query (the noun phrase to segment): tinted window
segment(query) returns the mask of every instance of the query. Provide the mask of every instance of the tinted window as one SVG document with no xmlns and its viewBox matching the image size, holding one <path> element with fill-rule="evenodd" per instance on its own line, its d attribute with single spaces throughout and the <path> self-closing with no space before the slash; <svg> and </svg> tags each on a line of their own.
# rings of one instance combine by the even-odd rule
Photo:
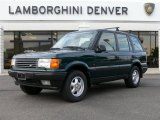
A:
<svg viewBox="0 0 160 120">
<path fill-rule="evenodd" d="M 134 50 L 137 51 L 143 51 L 143 49 L 141 45 L 140 44 L 139 40 L 135 37 L 132 36 L 130 37 L 133 44 Z"/>
<path fill-rule="evenodd" d="M 123 34 L 117 34 L 117 38 L 119 46 L 119 50 L 122 51 L 129 51 L 129 46 L 127 38 L 127 36 Z"/>
<path fill-rule="evenodd" d="M 107 51 L 116 51 L 116 44 L 115 37 L 114 33 L 111 33 L 103 32 L 100 38 L 99 45 L 104 45 L 105 46 Z"/>
</svg>

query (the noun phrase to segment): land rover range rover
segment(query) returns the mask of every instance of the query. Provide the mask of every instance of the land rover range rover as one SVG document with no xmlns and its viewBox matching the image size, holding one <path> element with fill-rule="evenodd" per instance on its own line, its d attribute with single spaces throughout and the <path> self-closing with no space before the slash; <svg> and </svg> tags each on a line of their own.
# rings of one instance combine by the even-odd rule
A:
<svg viewBox="0 0 160 120">
<path fill-rule="evenodd" d="M 135 88 L 139 86 L 140 80 L 143 76 L 147 69 L 146 54 L 143 48 L 139 39 L 134 35 L 128 32 L 122 32 L 118 30 L 103 29 L 71 32 L 67 34 L 54 45 L 49 51 L 41 52 L 33 52 L 15 55 L 12 60 L 12 67 L 9 71 L 9 75 L 15 79 L 15 84 L 20 86 L 21 90 L 27 94 L 32 95 L 39 94 L 42 89 L 56 89 L 60 91 L 65 99 L 69 101 L 74 102 L 82 100 L 85 96 L 87 92 L 87 88 L 95 84 L 105 82 L 122 79 L 124 80 L 126 87 Z"/>
</svg>

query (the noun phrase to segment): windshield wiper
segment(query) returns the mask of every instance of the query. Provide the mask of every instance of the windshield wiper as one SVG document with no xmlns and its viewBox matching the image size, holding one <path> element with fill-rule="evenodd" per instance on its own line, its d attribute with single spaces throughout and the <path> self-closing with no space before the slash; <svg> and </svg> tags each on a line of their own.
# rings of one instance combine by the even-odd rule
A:
<svg viewBox="0 0 160 120">
<path fill-rule="evenodd" d="M 78 46 L 64 46 L 66 47 L 62 47 L 65 48 L 76 49 L 80 49 L 84 50 L 86 49 Z"/>
<path fill-rule="evenodd" d="M 50 48 L 50 50 L 60 50 L 62 48 Z"/>
</svg>

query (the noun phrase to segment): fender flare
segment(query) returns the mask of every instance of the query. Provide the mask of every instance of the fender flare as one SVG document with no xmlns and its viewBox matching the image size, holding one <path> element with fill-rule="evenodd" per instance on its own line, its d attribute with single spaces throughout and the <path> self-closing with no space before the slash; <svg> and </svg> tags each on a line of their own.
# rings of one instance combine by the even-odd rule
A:
<svg viewBox="0 0 160 120">
<path fill-rule="evenodd" d="M 86 68 L 88 70 L 89 70 L 89 66 L 85 63 L 81 61 L 74 61 L 70 63 L 65 67 L 65 71 L 68 71 L 71 67 L 78 66 L 82 66 Z"/>
</svg>

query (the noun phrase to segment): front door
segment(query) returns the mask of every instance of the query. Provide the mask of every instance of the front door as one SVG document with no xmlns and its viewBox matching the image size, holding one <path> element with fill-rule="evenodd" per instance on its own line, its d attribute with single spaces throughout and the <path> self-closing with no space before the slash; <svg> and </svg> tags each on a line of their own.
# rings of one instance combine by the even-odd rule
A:
<svg viewBox="0 0 160 120">
<path fill-rule="evenodd" d="M 95 53 L 96 58 L 95 67 L 95 72 L 94 76 L 97 78 L 103 78 L 116 76 L 118 68 L 118 61 L 117 52 L 116 41 L 114 32 L 112 32 L 104 31 L 101 35 L 100 40 L 99 38 L 98 46 L 100 45 L 104 45 L 106 49 L 107 50 L 99 53 Z"/>
</svg>

